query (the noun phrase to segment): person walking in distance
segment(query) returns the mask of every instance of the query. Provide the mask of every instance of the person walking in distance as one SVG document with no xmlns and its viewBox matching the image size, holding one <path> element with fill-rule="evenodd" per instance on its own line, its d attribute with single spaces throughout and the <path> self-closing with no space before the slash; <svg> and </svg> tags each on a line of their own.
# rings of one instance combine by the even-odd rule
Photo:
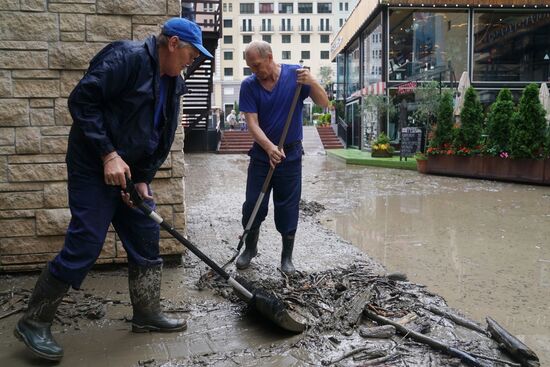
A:
<svg viewBox="0 0 550 367">
<path fill-rule="evenodd" d="M 325 91 L 308 70 L 297 65 L 275 63 L 270 43 L 262 41 L 253 41 L 245 48 L 245 59 L 253 74 L 245 79 L 241 84 L 239 102 L 240 109 L 244 114 L 248 128 L 255 141 L 249 152 L 250 159 L 248 170 L 245 201 L 242 208 L 242 224 L 245 228 L 270 168 L 276 166 L 270 185 L 245 242 L 245 249 L 236 261 L 237 269 L 246 269 L 257 254 L 257 246 L 261 224 L 267 215 L 270 192 L 273 191 L 274 214 L 276 228 L 282 239 L 281 270 L 287 274 L 295 271 L 292 256 L 298 220 L 302 173 L 302 119 L 303 101 L 309 97 L 318 105 L 327 108 L 329 101 Z M 300 83 L 302 87 L 282 151 L 278 149 L 278 143 L 281 137 L 294 94 Z"/>
<path fill-rule="evenodd" d="M 120 41 L 109 44 L 92 59 L 86 73 L 71 93 L 67 103 L 74 122 L 70 130 L 66 160 L 67 164 L 69 204 L 72 216 L 66 234 L 63 248 L 41 273 L 29 301 L 27 310 L 16 326 L 14 333 L 35 355 L 50 360 L 60 360 L 63 356 L 63 349 L 52 336 L 50 328 L 58 307 L 70 287 L 78 289 L 100 253 L 110 224 L 114 227 L 128 255 L 129 292 L 133 309 L 132 332 L 161 331 L 178 331 L 186 329 L 186 320 L 167 317 L 160 309 L 160 296 L 162 261 L 159 255 L 159 225 L 132 205 L 125 191 L 127 177 L 133 180 L 139 194 L 154 208 L 154 200 L 149 185 L 170 151 L 179 119 L 180 97 L 187 89 L 180 73 L 201 54 L 213 58 L 203 46 L 201 29 L 194 23 L 183 18 L 173 18 L 165 22 L 160 35 L 148 37 L 145 41 Z"/>
</svg>

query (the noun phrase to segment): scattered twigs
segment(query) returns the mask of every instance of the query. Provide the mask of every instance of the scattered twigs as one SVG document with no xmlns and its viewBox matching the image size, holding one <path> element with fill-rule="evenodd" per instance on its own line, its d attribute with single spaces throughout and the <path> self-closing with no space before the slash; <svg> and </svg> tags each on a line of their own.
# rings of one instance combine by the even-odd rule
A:
<svg viewBox="0 0 550 367">
<path fill-rule="evenodd" d="M 382 316 L 378 315 L 367 308 L 365 308 L 364 313 L 366 316 L 380 324 L 393 325 L 399 332 L 416 341 L 430 346 L 435 349 L 446 353 L 452 356 L 460 358 L 465 364 L 476 367 L 484 367 L 484 364 L 471 355 L 465 352 L 449 346 L 437 340 L 414 331 L 408 328 Z"/>
<path fill-rule="evenodd" d="M 372 348 L 373 347 L 359 347 L 343 354 L 342 356 L 337 358 L 333 360 L 325 360 L 321 363 L 325 366 L 333 364 L 339 362 L 359 353 L 366 351 Z"/>
<path fill-rule="evenodd" d="M 446 318 L 450 320 L 459 325 L 478 332 L 484 335 L 489 336 L 488 332 L 475 322 L 459 316 L 448 312 L 441 309 L 433 305 L 430 305 L 426 308 L 433 313 Z"/>
<path fill-rule="evenodd" d="M 513 367 L 521 367 L 521 364 L 505 360 L 487 356 L 480 354 L 472 352 L 467 352 L 473 356 L 483 359 L 501 363 L 509 365 Z"/>
<path fill-rule="evenodd" d="M 488 316 L 486 319 L 488 326 L 488 330 L 492 337 L 494 339 L 498 342 L 503 345 L 506 350 L 511 354 L 514 359 L 520 362 L 521 366 L 528 367 L 536 367 L 540 366 L 539 358 L 532 350 L 514 336 L 508 332 L 494 320 Z"/>
<path fill-rule="evenodd" d="M 18 313 L 25 309 L 23 308 L 25 307 L 21 306 L 4 314 L 0 316 L 0 319 L 3 319 L 17 313 Z"/>
</svg>

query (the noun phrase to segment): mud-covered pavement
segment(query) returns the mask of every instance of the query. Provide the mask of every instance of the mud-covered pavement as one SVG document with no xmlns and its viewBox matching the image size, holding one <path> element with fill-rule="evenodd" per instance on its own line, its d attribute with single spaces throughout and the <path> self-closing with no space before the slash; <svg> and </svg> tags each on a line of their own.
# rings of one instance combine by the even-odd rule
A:
<svg viewBox="0 0 550 367">
<path fill-rule="evenodd" d="M 406 287 L 413 295 L 391 306 L 417 308 L 430 304 L 444 306 L 444 300 L 430 292 L 442 294 L 454 306 L 480 322 L 485 315 L 491 315 L 536 351 L 543 366 L 550 363 L 549 343 L 550 231 L 547 224 L 550 219 L 550 189 L 420 175 L 412 172 L 350 166 L 324 157 L 306 156 L 304 163 L 303 197 L 305 202 L 297 235 L 294 262 L 323 294 L 336 294 L 336 285 L 323 282 L 322 273 L 330 269 L 348 269 L 361 263 L 362 273 L 402 291 Z M 187 255 L 182 266 L 165 268 L 162 302 L 170 311 L 189 318 L 189 330 L 174 334 L 132 334 L 125 319 L 131 316 L 125 269 L 93 271 L 83 284 L 83 289 L 62 307 L 82 307 L 82 314 L 76 318 L 62 312 L 62 318 L 54 323 L 54 336 L 66 348 L 62 366 L 182 365 L 257 366 L 287 366 L 318 365 L 336 360 L 357 346 L 378 348 L 397 356 L 386 364 L 396 366 L 431 366 L 454 365 L 459 363 L 428 348 L 397 336 L 390 340 L 371 340 L 361 337 L 360 326 L 350 331 L 315 328 L 297 337 L 277 330 L 246 310 L 242 304 L 233 302 L 218 288 L 198 291 L 196 282 L 208 269 L 192 255 Z M 240 208 L 243 200 L 247 157 L 199 154 L 186 157 L 186 194 L 188 238 L 220 263 L 229 258 L 241 235 Z M 281 245 L 270 212 L 260 234 L 259 255 L 248 270 L 239 273 L 246 278 L 271 287 L 282 281 L 299 290 L 303 288 L 303 278 L 285 280 L 277 270 Z M 496 345 L 478 334 L 421 310 L 421 319 L 432 322 L 431 335 L 446 339 L 467 350 L 476 350 L 488 355 Z M 39 364 L 11 334 L 18 314 L 0 320 L 0 365 L 17 366 Z M 36 276 L 0 277 L 0 292 L 32 288 Z M 428 284 L 428 289 L 406 282 L 387 280 L 382 263 L 392 272 L 406 272 L 410 281 Z M 102 318 L 86 312 L 88 304 L 106 312 Z M 348 357 L 339 365 L 366 365 L 365 361 Z M 334 311 L 327 303 L 320 307 L 320 314 Z"/>
</svg>

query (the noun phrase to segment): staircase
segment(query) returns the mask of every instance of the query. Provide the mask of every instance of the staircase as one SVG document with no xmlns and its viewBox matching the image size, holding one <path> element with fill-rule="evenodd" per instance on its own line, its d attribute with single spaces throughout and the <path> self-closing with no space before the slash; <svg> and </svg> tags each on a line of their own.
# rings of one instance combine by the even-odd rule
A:
<svg viewBox="0 0 550 367">
<path fill-rule="evenodd" d="M 317 130 L 325 150 L 330 149 L 343 149 L 344 147 L 332 128 L 333 127 L 318 127 Z"/>
<path fill-rule="evenodd" d="M 217 133 L 214 126 L 209 126 L 211 105 L 211 97 L 213 90 L 214 60 L 208 59 L 201 56 L 187 69 L 185 76 L 187 86 L 189 91 L 182 99 L 182 122 L 185 132 L 184 152 L 216 150 L 217 142 Z M 182 13 L 196 22 L 202 28 L 203 46 L 214 56 L 218 43 L 218 39 L 222 37 L 221 0 L 188 0 L 183 3 Z"/>
<path fill-rule="evenodd" d="M 254 141 L 252 137 L 248 131 L 225 130 L 223 134 L 221 141 L 220 146 L 217 152 L 220 154 L 244 154 L 248 153 Z"/>
</svg>

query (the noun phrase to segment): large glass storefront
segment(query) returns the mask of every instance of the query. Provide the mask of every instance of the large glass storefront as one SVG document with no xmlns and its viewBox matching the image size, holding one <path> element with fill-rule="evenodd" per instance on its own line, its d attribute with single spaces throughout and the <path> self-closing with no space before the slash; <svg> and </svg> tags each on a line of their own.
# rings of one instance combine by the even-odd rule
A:
<svg viewBox="0 0 550 367">
<path fill-rule="evenodd" d="M 388 68 L 390 81 L 422 80 L 440 78 L 444 80 L 459 79 L 462 72 L 467 70 L 468 50 L 468 11 L 433 11 L 398 9 L 392 9 L 389 16 L 389 25 L 390 31 Z"/>
<path fill-rule="evenodd" d="M 363 80 L 364 94 L 370 95 L 371 94 L 384 93 L 384 90 L 377 85 L 383 80 L 382 73 L 383 48 L 382 15 L 378 15 L 366 28 L 362 33 L 363 47 Z M 365 103 L 364 99 L 362 102 L 361 136 L 361 148 L 364 149 L 370 148 L 370 143 L 380 130 L 379 117 L 377 108 L 371 104 Z"/>
<path fill-rule="evenodd" d="M 355 40 L 350 46 L 346 54 L 346 97 L 350 98 L 349 97 L 360 90 L 360 53 L 359 40 Z"/>
<path fill-rule="evenodd" d="M 541 81 L 548 81 L 550 76 L 550 12 L 487 11 L 474 11 L 473 36 L 474 34 L 473 81 L 516 81 L 520 82 Z"/>
</svg>

